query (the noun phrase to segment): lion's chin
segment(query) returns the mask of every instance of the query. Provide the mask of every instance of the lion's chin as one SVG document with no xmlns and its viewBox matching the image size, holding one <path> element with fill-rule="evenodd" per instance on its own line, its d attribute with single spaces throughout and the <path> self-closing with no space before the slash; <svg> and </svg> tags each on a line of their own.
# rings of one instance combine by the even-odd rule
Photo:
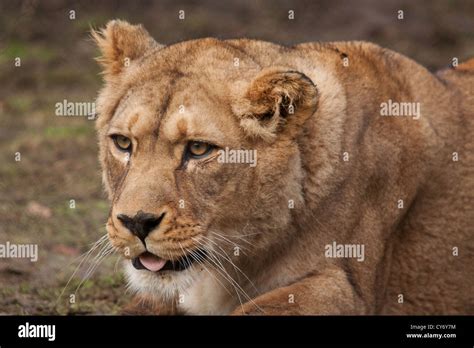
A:
<svg viewBox="0 0 474 348">
<path fill-rule="evenodd" d="M 184 269 L 176 270 L 168 269 L 155 272 L 145 269 L 136 269 L 130 260 L 125 260 L 124 264 L 125 268 L 125 272 L 128 282 L 129 289 L 136 293 L 155 298 L 158 300 L 163 301 L 173 300 L 179 297 L 179 295 L 186 292 L 199 277 L 202 271 L 198 265 L 192 265 Z"/>
<path fill-rule="evenodd" d="M 180 271 L 173 271 L 153 272 L 145 270 L 138 270 L 134 268 L 129 260 L 125 264 L 125 269 L 128 280 L 128 285 L 131 290 L 149 300 L 151 299 L 151 303 L 158 305 L 164 305 L 164 309 L 173 304 L 177 304 L 179 313 L 186 314 L 192 314 L 221 315 L 230 313 L 237 305 L 238 299 L 230 295 L 215 276 L 211 275 L 211 271 L 204 268 L 200 264 L 195 264 L 184 270 Z"/>
</svg>

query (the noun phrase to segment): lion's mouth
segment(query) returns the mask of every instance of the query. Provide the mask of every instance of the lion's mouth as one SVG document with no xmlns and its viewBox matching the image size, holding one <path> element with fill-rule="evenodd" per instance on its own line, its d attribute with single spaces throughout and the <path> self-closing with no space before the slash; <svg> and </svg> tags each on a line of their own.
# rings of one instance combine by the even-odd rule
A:
<svg viewBox="0 0 474 348">
<path fill-rule="evenodd" d="M 173 271 L 182 271 L 188 268 L 197 261 L 197 257 L 192 257 L 188 255 L 183 256 L 177 260 L 166 260 L 155 255 L 149 252 L 145 252 L 140 255 L 132 260 L 132 264 L 136 270 L 147 270 L 152 272 Z M 205 257 L 205 253 L 200 250 L 194 253 L 201 260 Z"/>
</svg>

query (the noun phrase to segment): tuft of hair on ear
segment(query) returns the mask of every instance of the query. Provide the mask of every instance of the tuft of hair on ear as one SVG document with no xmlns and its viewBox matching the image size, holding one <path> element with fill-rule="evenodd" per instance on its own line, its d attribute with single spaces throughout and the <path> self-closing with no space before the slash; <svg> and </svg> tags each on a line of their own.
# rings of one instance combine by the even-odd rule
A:
<svg viewBox="0 0 474 348">
<path fill-rule="evenodd" d="M 265 69 L 256 76 L 247 89 L 242 99 L 234 106 L 234 110 L 241 118 L 240 124 L 251 137 L 258 137 L 268 142 L 274 140 L 278 133 L 286 131 L 290 136 L 294 136 L 305 122 L 316 110 L 319 94 L 315 84 L 304 74 L 300 72 L 283 68 L 274 67 Z"/>
<path fill-rule="evenodd" d="M 108 77 L 112 77 L 121 73 L 128 64 L 135 60 L 144 56 L 147 51 L 160 46 L 141 25 L 132 25 L 125 21 L 121 20 L 113 20 L 108 22 L 104 29 L 97 30 L 91 29 L 91 35 L 101 52 L 101 56 L 96 59 L 102 65 L 104 69 L 103 73 Z"/>
</svg>

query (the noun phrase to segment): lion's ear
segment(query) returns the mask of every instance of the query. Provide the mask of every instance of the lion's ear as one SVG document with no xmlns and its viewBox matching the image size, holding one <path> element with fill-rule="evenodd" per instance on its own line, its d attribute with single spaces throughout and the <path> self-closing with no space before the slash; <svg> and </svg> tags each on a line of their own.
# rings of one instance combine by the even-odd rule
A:
<svg viewBox="0 0 474 348">
<path fill-rule="evenodd" d="M 292 137 L 296 136 L 304 123 L 316 110 L 318 99 L 318 91 L 314 83 L 303 73 L 283 68 L 266 68 L 259 73 L 250 84 L 243 96 L 233 107 L 234 111 L 239 115 L 241 125 L 248 134 L 253 137 L 258 137 L 270 142 L 281 132 Z"/>
<path fill-rule="evenodd" d="M 133 61 L 143 56 L 148 51 L 153 48 L 161 46 L 155 41 L 141 25 L 132 25 L 125 21 L 119 20 L 112 20 L 107 23 L 106 27 L 98 31 L 92 30 L 92 36 L 101 52 L 101 55 L 98 60 L 104 68 L 104 73 L 108 78 L 118 74 Z"/>
</svg>

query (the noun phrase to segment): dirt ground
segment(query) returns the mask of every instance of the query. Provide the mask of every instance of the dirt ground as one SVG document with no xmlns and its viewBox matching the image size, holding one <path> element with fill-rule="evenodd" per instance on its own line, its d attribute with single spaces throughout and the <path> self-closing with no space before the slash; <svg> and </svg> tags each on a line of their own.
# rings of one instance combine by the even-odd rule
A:
<svg viewBox="0 0 474 348">
<path fill-rule="evenodd" d="M 55 104 L 64 100 L 93 102 L 101 83 L 99 69 L 93 58 L 98 54 L 89 37 L 90 27 L 102 27 L 109 19 L 120 18 L 136 23 L 143 23 L 157 41 L 166 44 L 195 38 L 211 36 L 221 38 L 250 37 L 286 44 L 313 41 L 369 40 L 407 55 L 433 70 L 448 66 L 456 56 L 460 61 L 474 55 L 474 1 L 332 1 L 149 1 L 0 1 L 0 243 L 38 244 L 39 256 L 37 263 L 22 259 L 0 258 L 0 314 L 115 314 L 130 298 L 115 255 L 108 255 L 89 278 L 87 272 L 101 259 L 99 247 L 85 260 L 68 285 L 68 281 L 92 244 L 105 234 L 104 225 L 109 208 L 102 189 L 93 122 L 85 117 L 55 117 Z M 185 10 L 185 20 L 178 20 L 179 10 Z M 290 10 L 294 11 L 294 20 L 287 19 Z M 17 57 L 21 58 L 21 66 L 14 66 Z M 403 19 L 398 19 L 399 10 L 403 11 Z M 71 19 L 71 10 L 76 18 Z"/>
</svg>

